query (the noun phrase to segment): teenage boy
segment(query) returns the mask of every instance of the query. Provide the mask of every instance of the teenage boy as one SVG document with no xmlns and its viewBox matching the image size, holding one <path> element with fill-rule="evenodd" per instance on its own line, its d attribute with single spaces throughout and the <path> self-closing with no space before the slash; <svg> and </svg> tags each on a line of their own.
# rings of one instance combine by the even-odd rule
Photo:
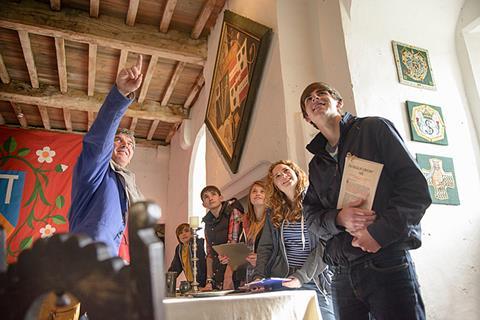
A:
<svg viewBox="0 0 480 320">
<path fill-rule="evenodd" d="M 426 180 L 408 151 L 401 137 L 391 122 L 381 117 L 358 118 L 348 113 L 342 114 L 343 100 L 339 92 L 327 84 L 316 82 L 305 88 L 300 100 L 301 109 L 305 119 L 320 131 L 306 147 L 314 156 L 309 165 L 309 175 L 310 185 L 303 203 L 308 227 L 326 242 L 324 260 L 333 270 L 332 292 L 334 309 L 337 319 L 356 319 L 425 319 L 424 307 L 413 263 L 408 250 L 421 247 L 421 236 L 420 221 L 431 201 Z M 344 165 L 347 154 L 379 163 L 384 165 L 376 191 L 372 210 L 362 209 L 363 198 L 344 207 L 337 210 L 337 203 Z"/>
<path fill-rule="evenodd" d="M 205 237 L 207 244 L 207 255 L 206 259 L 207 269 L 207 277 L 205 290 L 220 289 L 233 289 L 233 281 L 231 268 L 225 264 L 222 264 L 217 253 L 212 246 L 227 243 L 237 243 L 241 232 L 241 220 L 244 210 L 241 204 L 235 198 L 224 202 L 219 188 L 210 184 L 201 190 L 201 197 L 203 206 L 209 210 L 202 220 L 205 224 Z"/>
<path fill-rule="evenodd" d="M 188 223 L 182 223 L 176 227 L 176 236 L 179 244 L 177 246 L 175 250 L 175 255 L 168 270 L 169 271 L 176 271 L 178 276 L 183 270 L 186 280 L 192 283 L 193 281 L 193 232 Z M 197 245 L 197 251 L 196 255 L 198 259 L 197 266 L 197 275 L 196 279 L 201 288 L 205 286 L 206 276 L 206 264 L 204 246 L 204 239 L 198 238 L 196 239 Z"/>
</svg>

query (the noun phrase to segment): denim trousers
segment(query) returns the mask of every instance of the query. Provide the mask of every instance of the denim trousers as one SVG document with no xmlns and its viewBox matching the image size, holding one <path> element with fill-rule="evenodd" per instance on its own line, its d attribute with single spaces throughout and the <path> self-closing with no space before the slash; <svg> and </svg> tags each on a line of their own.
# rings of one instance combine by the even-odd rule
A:
<svg viewBox="0 0 480 320">
<path fill-rule="evenodd" d="M 425 320 L 425 310 L 413 262 L 408 251 L 400 250 L 387 252 L 380 252 L 359 261 L 353 261 L 349 266 L 333 267 L 332 293 L 335 316 L 339 320 Z"/>
<path fill-rule="evenodd" d="M 314 281 L 311 281 L 311 282 L 303 284 L 300 290 L 315 290 L 320 310 L 322 316 L 322 320 L 333 320 L 335 319 L 332 300 L 332 297 L 330 293 L 325 294 L 320 291 Z"/>
</svg>

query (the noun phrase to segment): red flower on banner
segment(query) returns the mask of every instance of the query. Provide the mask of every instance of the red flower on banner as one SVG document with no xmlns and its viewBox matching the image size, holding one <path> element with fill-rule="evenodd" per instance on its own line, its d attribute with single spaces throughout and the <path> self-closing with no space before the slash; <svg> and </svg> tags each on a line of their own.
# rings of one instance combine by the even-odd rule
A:
<svg viewBox="0 0 480 320">
<path fill-rule="evenodd" d="M 69 168 L 73 168 L 81 148 L 81 136 L 66 134 L 56 134 L 48 132 L 35 132 L 36 137 L 32 140 L 32 131 L 16 129 L 10 129 L 12 134 L 0 145 L 0 171 L 5 172 L 23 172 L 25 176 L 25 184 L 21 193 L 21 206 L 18 219 L 10 219 L 13 229 L 7 239 L 7 259 L 9 263 L 14 262 L 21 251 L 30 247 L 35 239 L 51 236 L 55 233 L 68 231 L 67 216 L 70 203 L 71 179 L 71 170 L 65 175 L 61 176 Z M 16 171 L 3 171 L 5 170 L 18 170 Z M 9 220 L 4 217 L 3 221 Z"/>
</svg>

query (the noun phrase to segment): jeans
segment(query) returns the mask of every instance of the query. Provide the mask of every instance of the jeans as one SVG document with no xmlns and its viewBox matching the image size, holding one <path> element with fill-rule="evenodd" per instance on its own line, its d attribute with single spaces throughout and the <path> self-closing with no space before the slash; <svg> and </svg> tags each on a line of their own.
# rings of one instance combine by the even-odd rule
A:
<svg viewBox="0 0 480 320">
<path fill-rule="evenodd" d="M 418 283 L 413 262 L 408 251 L 398 250 L 387 252 L 381 252 L 357 262 L 353 261 L 349 266 L 333 267 L 332 292 L 336 320 L 367 320 L 371 319 L 380 320 L 425 320 L 425 310 Z"/>
<path fill-rule="evenodd" d="M 332 297 L 330 293 L 326 295 L 321 292 L 318 288 L 314 281 L 311 281 L 311 282 L 303 284 L 300 290 L 315 290 L 321 313 L 322 317 L 322 320 L 333 320 L 335 319 L 332 301 Z"/>
</svg>

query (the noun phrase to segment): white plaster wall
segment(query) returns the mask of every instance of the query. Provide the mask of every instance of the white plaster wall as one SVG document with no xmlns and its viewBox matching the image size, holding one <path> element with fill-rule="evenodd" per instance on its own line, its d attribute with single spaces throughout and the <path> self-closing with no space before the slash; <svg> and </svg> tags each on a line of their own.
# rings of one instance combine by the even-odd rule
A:
<svg viewBox="0 0 480 320">
<path fill-rule="evenodd" d="M 456 38 L 457 54 L 459 58 L 460 66 L 467 97 L 469 102 L 473 121 L 476 128 L 477 136 L 480 139 L 480 53 L 480 1 L 476 0 L 466 0 L 461 10 L 457 25 L 456 34 Z"/>
<path fill-rule="evenodd" d="M 340 8 L 342 3 L 347 3 L 348 8 L 351 0 L 310 0 L 310 9 L 308 18 L 310 22 L 312 33 L 310 37 L 312 44 L 307 50 L 314 50 L 315 54 L 315 59 L 316 73 L 319 77 L 314 81 L 323 81 L 329 83 L 342 93 L 345 104 L 344 110 L 354 113 L 355 109 L 355 101 L 352 89 L 350 70 L 345 47 L 345 35 L 344 37 Z"/>
<path fill-rule="evenodd" d="M 415 260 L 429 319 L 478 319 L 480 315 L 480 235 L 478 231 L 480 224 L 480 210 L 476 201 L 480 192 L 478 143 L 472 122 L 463 84 L 459 61 L 456 53 L 455 28 L 464 0 L 408 0 L 400 1 L 364 0 L 351 2 L 352 8 L 343 8 L 342 16 L 357 113 L 360 116 L 377 115 L 392 119 L 412 154 L 421 153 L 453 157 L 461 206 L 431 205 L 422 221 L 423 233 L 423 247 L 412 252 Z M 398 81 L 391 45 L 392 39 L 429 50 L 434 77 L 437 87 L 435 91 L 402 85 Z M 405 100 L 423 102 L 441 107 L 445 119 L 449 146 L 440 146 L 410 141 Z"/>
<path fill-rule="evenodd" d="M 305 132 L 299 101 L 301 94 L 306 86 L 311 83 L 317 81 L 321 78 L 317 62 L 321 52 L 312 48 L 312 43 L 318 43 L 316 33 L 309 18 L 311 14 L 311 1 L 307 0 L 292 1 L 286 0 L 280 0 L 278 3 L 278 30 L 283 84 L 285 95 L 285 113 L 287 138 L 286 145 L 288 149 L 288 158 L 294 161 L 298 164 L 306 171 L 308 167 L 308 159 L 305 150 L 305 140 L 303 136 Z"/>
<path fill-rule="evenodd" d="M 169 169 L 168 165 L 170 156 L 169 147 L 160 146 L 156 148 L 153 148 L 137 146 L 129 168 L 133 172 L 135 173 L 137 184 L 144 195 L 146 199 L 155 201 L 159 205 L 162 210 L 162 216 L 160 220 L 163 224 L 165 220 L 165 211 L 167 208 L 167 184 L 169 173 Z"/>
<path fill-rule="evenodd" d="M 199 95 L 197 101 L 191 110 L 189 123 L 190 129 L 186 130 L 181 129 L 173 136 L 170 146 L 170 157 L 168 165 L 169 172 L 168 179 L 168 188 L 167 192 L 168 198 L 167 209 L 164 215 L 165 219 L 165 260 L 167 269 L 174 255 L 175 248 L 178 243 L 175 233 L 176 227 L 181 223 L 188 222 L 189 210 L 189 200 L 193 197 L 198 197 L 189 187 L 189 172 L 192 167 L 191 163 L 193 155 L 195 140 L 202 125 L 206 108 L 206 90 L 204 87 Z M 203 216 L 203 213 L 196 212 L 191 214 Z M 210 62 L 211 57 L 209 53 L 207 64 L 212 63 Z M 206 178 L 201 177 L 202 181 Z"/>
<path fill-rule="evenodd" d="M 305 150 L 305 146 L 318 131 L 305 122 L 301 114 L 299 102 L 301 94 L 306 86 L 313 82 L 326 81 L 341 91 L 347 106 L 346 111 L 355 112 L 355 106 L 347 57 L 341 17 L 340 1 L 294 0 L 278 0 L 278 24 L 282 77 L 285 97 L 286 123 L 288 158 L 294 161 L 307 171 L 311 155 Z"/>
</svg>

